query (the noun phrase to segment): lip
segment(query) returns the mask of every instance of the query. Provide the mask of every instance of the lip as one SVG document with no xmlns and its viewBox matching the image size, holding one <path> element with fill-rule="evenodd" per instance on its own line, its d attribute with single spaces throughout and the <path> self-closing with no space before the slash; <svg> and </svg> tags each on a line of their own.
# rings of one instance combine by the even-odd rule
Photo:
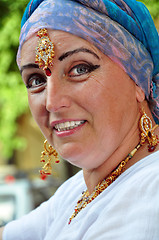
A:
<svg viewBox="0 0 159 240">
<path fill-rule="evenodd" d="M 76 127 L 72 129 L 62 131 L 58 131 L 58 130 L 54 128 L 56 124 L 63 123 L 70 121 L 83 121 L 83 118 L 82 120 L 80 119 L 64 119 L 57 121 L 53 121 L 50 125 L 53 129 L 53 130 L 58 137 L 64 137 L 69 136 L 73 134 L 78 131 L 85 125 L 86 121 L 82 124 L 81 125 Z"/>
</svg>

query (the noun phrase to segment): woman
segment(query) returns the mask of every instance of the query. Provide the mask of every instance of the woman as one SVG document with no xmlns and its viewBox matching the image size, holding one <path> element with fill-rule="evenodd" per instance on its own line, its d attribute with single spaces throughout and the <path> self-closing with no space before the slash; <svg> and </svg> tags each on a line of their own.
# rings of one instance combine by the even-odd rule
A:
<svg viewBox="0 0 159 240">
<path fill-rule="evenodd" d="M 38 1 L 34 0 L 29 3 L 23 18 L 17 61 L 24 82 L 28 90 L 28 96 L 30 108 L 35 119 L 47 140 L 63 158 L 82 169 L 79 173 L 62 185 L 51 199 L 44 203 L 40 207 L 21 219 L 10 223 L 5 228 L 3 234 L 3 240 L 18 239 L 61 239 L 110 239 L 134 239 L 155 240 L 159 239 L 159 195 L 158 184 L 159 180 L 158 143 L 156 135 L 159 131 L 156 124 L 159 119 L 158 81 L 159 77 L 159 38 L 149 13 L 144 5 L 134 0 L 100 0 L 94 1 L 80 0 L 76 1 L 64 0 L 52 0 Z M 42 172 L 42 176 L 50 173 L 50 163 L 48 162 Z M 51 146 L 50 151 L 56 156 Z"/>
</svg>

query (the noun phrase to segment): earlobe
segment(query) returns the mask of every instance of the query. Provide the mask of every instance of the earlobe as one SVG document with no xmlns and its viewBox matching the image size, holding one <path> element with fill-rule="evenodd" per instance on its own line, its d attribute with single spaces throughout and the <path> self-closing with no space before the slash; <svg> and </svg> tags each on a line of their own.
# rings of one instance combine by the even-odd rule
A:
<svg viewBox="0 0 159 240">
<path fill-rule="evenodd" d="M 137 101 L 141 103 L 142 102 L 145 100 L 145 94 L 143 90 L 138 86 L 136 84 L 136 97 Z"/>
</svg>

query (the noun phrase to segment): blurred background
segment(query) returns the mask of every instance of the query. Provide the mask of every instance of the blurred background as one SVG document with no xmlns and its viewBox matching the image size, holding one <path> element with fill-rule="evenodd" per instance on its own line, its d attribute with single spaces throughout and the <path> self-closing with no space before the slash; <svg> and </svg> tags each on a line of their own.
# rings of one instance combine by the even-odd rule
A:
<svg viewBox="0 0 159 240">
<path fill-rule="evenodd" d="M 44 181 L 39 178 L 39 171 L 41 167 L 40 158 L 44 139 L 30 113 L 28 106 L 26 89 L 21 79 L 16 63 L 16 54 L 18 46 L 21 19 L 28 0 L 0 0 L 0 226 L 2 226 L 11 220 L 16 219 L 27 213 L 36 207 L 42 202 L 48 199 L 65 180 L 75 174 L 79 169 L 72 166 L 61 158 L 60 164 L 53 165 L 53 176 L 51 176 Z M 159 0 L 142 0 L 141 2 L 145 3 L 151 13 L 159 32 Z"/>
</svg>

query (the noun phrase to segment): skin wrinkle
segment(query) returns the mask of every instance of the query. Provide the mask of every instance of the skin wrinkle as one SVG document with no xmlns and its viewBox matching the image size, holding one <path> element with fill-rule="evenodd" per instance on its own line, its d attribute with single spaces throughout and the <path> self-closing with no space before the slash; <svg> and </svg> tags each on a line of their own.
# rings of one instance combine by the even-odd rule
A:
<svg viewBox="0 0 159 240">
<path fill-rule="evenodd" d="M 140 115 L 141 102 L 145 106 L 145 110 L 149 113 L 148 106 L 143 101 L 145 96 L 143 92 L 118 65 L 113 62 L 105 55 L 88 42 L 71 34 L 59 31 L 50 31 L 49 36 L 54 42 L 56 49 L 53 67 L 51 69 L 52 73 L 51 77 L 47 77 L 47 86 L 39 93 L 34 93 L 34 89 L 29 89 L 28 94 L 29 102 L 32 113 L 40 128 L 44 135 L 48 140 L 50 144 L 54 146 L 61 156 L 68 161 L 77 166 L 83 168 L 84 176 L 89 192 L 93 191 L 94 187 L 113 170 L 114 170 L 119 163 L 139 142 L 139 135 L 138 122 Z M 62 120 L 60 119 L 87 120 L 80 130 L 69 136 L 59 138 L 53 129 L 49 127 L 52 121 Z M 24 44 L 22 51 L 22 65 L 35 62 L 35 49 L 37 42 L 35 35 Z M 82 75 L 79 77 L 69 77 L 68 73 L 73 66 L 88 61 L 95 65 L 99 65 L 101 67 L 90 73 Z M 76 53 L 60 62 L 58 57 L 67 52 L 83 47 L 89 49 L 98 55 L 99 59 L 87 52 Z M 22 74 L 24 82 L 29 70 L 44 74 L 42 69 L 25 69 Z M 147 155 L 147 151 L 141 150 L 141 156 L 139 151 L 132 160 L 131 164 L 138 160 L 145 154 Z"/>
<path fill-rule="evenodd" d="M 23 25 L 25 21 L 25 26 L 21 30 L 20 44 L 17 56 L 17 62 L 19 66 L 21 58 L 20 55 L 21 47 L 25 41 L 38 31 L 40 26 L 42 28 L 46 27 L 48 29 L 56 29 L 68 32 L 83 38 L 91 42 L 105 54 L 111 58 L 114 62 L 114 55 L 119 59 L 116 62 L 120 64 L 127 73 L 144 91 L 148 100 L 149 100 L 149 89 L 151 81 L 156 82 L 156 75 L 158 72 L 158 45 L 158 35 L 152 19 L 147 10 L 141 2 L 131 2 L 127 5 L 122 4 L 124 11 L 117 5 L 112 4 L 112 2 L 106 0 L 106 2 L 102 3 L 104 7 L 101 7 L 100 2 L 89 2 L 90 8 L 85 8 L 85 0 L 80 4 L 74 0 L 74 4 L 68 4 L 68 2 L 63 0 L 55 1 L 50 1 L 42 2 L 35 13 L 34 11 L 32 15 L 26 22 L 25 16 L 27 18 L 28 8 L 25 13 L 22 23 Z M 158 122 L 155 116 L 158 112 L 157 103 L 154 95 L 150 100 L 151 104 L 150 105 L 152 113 L 156 112 L 154 117 L 156 122 Z M 148 64 L 144 65 L 139 72 L 137 63 L 142 63 L 144 59 L 148 59 Z M 148 69 L 152 74 L 148 77 L 146 69 Z M 135 21 L 141 26 L 142 31 L 140 31 Z M 73 13 L 74 11 L 73 22 L 71 15 L 67 13 Z M 135 48 L 132 49 L 132 41 Z M 121 55 L 121 51 L 117 52 L 120 48 L 122 51 Z M 152 63 L 155 65 L 153 70 Z M 113 13 L 115 8 L 116 14 Z M 128 57 L 127 61 L 124 56 Z M 148 37 L 152 34 L 152 38 Z M 148 53 L 146 49 L 150 49 Z M 148 81 L 144 81 L 149 77 Z M 104 13 L 102 15 L 98 12 Z M 145 37 L 143 38 L 143 31 Z M 115 53 L 112 51 L 116 49 Z M 54 15 L 54 18 L 50 17 Z M 142 41 L 145 44 L 141 44 Z"/>
</svg>

